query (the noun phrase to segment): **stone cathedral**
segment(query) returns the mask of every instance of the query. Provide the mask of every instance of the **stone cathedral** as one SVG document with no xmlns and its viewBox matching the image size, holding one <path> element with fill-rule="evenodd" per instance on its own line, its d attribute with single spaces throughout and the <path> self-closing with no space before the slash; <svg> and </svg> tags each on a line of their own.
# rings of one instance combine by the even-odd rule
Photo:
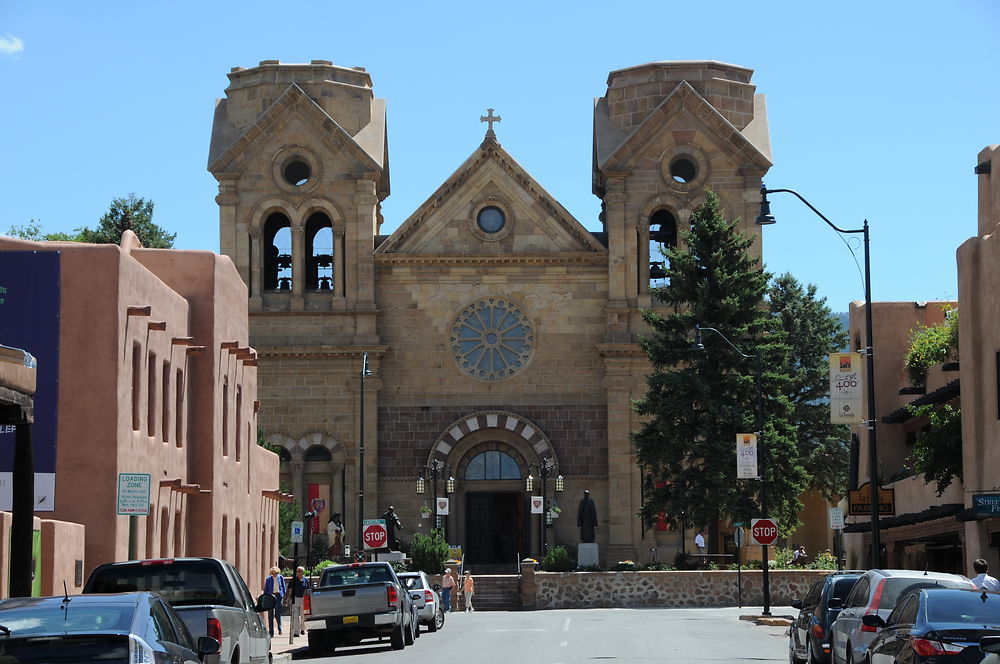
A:
<svg viewBox="0 0 1000 664">
<path fill-rule="evenodd" d="M 600 219 L 580 223 L 500 145 L 493 108 L 484 113 L 485 139 L 455 159 L 456 171 L 404 220 L 383 220 L 380 203 L 391 194 L 386 100 L 375 97 L 371 73 L 317 59 L 306 65 L 264 61 L 254 68 L 232 68 L 224 98 L 216 103 L 208 169 L 217 178 L 222 252 L 231 257 L 249 288 L 250 340 L 259 353 L 259 425 L 269 441 L 281 447 L 283 481 L 304 508 L 318 511 L 312 525 L 322 542 L 331 513 L 342 513 L 349 545 L 360 546 L 359 525 L 393 506 L 404 527 L 397 535 L 405 540 L 438 524 L 474 571 L 514 571 L 517 558 L 539 557 L 544 545 L 578 544 L 577 505 L 585 489 L 597 504 L 596 540 L 603 565 L 626 559 L 646 561 L 656 546 L 663 561 L 682 545 L 682 532 L 644 528 L 637 517 L 642 489 L 628 435 L 639 426 L 629 404 L 644 393 L 648 364 L 636 341 L 644 331 L 640 310 L 657 306 L 648 291 L 664 275 L 660 245 L 673 245 L 709 186 L 719 194 L 726 216 L 758 238 L 750 250 L 760 255 L 760 240 L 754 223 L 762 178 L 772 163 L 764 98 L 751 82 L 752 69 L 711 61 L 655 62 L 610 72 L 603 96 L 594 99 L 592 192 L 603 201 Z"/>
</svg>

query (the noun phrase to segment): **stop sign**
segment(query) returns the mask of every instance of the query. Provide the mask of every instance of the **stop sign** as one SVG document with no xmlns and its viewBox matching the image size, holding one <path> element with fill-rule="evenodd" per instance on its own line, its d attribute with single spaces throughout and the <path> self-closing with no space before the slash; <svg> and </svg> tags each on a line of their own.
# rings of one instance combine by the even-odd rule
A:
<svg viewBox="0 0 1000 664">
<path fill-rule="evenodd" d="M 387 534 L 385 526 L 381 524 L 366 524 L 363 530 L 363 541 L 366 549 L 377 549 L 386 547 L 387 543 Z"/>
<path fill-rule="evenodd" d="M 778 534 L 778 528 L 775 520 L 768 518 L 761 518 L 759 519 L 752 519 L 751 524 L 751 539 L 753 544 L 769 546 L 776 541 Z"/>
</svg>

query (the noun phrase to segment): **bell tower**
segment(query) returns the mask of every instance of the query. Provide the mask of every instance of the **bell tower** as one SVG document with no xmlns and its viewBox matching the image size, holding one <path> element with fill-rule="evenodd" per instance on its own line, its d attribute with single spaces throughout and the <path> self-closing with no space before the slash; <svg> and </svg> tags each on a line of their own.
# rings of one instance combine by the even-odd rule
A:
<svg viewBox="0 0 1000 664">
<path fill-rule="evenodd" d="M 251 317 L 256 312 L 353 312 L 353 324 L 340 326 L 348 344 L 374 341 L 374 280 L 372 252 L 381 221 L 380 203 L 390 193 L 384 100 L 374 98 L 371 77 L 364 69 L 339 67 L 326 60 L 314 60 L 308 64 L 285 64 L 267 59 L 255 67 L 231 69 L 225 98 L 216 103 L 208 167 L 219 183 L 218 195 L 221 251 L 232 258 L 249 289 Z"/>
<path fill-rule="evenodd" d="M 654 62 L 610 72 L 605 96 L 594 100 L 593 192 L 602 199 L 602 219 L 608 239 L 609 255 L 608 342 L 629 342 L 644 328 L 638 310 L 652 305 L 648 287 L 664 277 L 665 259 L 659 248 L 676 244 L 694 209 L 703 201 L 706 187 L 718 193 L 727 219 L 741 218 L 740 229 L 757 238 L 750 250 L 760 256 L 760 236 L 754 224 L 761 179 L 772 164 L 764 95 L 756 94 L 750 69 L 713 61 Z"/>
</svg>

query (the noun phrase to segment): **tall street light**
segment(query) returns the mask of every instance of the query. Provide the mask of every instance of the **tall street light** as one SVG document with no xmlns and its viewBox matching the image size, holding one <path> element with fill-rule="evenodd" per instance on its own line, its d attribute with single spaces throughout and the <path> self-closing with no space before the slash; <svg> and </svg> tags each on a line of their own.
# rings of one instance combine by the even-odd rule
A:
<svg viewBox="0 0 1000 664">
<path fill-rule="evenodd" d="M 437 479 L 445 480 L 445 490 L 448 495 L 455 492 L 456 481 L 452 474 L 451 467 L 438 460 L 433 460 L 429 466 L 422 467 L 416 483 L 416 493 L 422 496 L 425 492 L 426 482 L 425 477 L 432 481 L 433 509 L 435 529 L 441 529 L 442 525 L 441 519 L 437 512 Z M 444 521 L 444 538 L 447 542 L 447 514 Z"/>
<path fill-rule="evenodd" d="M 358 505 L 358 552 L 364 552 L 363 530 L 364 510 L 364 490 L 365 468 L 365 416 L 364 397 L 365 377 L 373 375 L 369 369 L 368 354 L 366 350 L 363 354 L 363 362 L 360 374 L 360 421 L 359 444 L 359 482 Z"/>
<path fill-rule="evenodd" d="M 759 497 L 762 516 L 768 518 L 766 486 L 766 447 L 764 443 L 764 421 L 763 394 L 761 382 L 761 359 L 759 354 L 746 354 L 737 347 L 721 332 L 714 328 L 694 324 L 694 340 L 692 348 L 699 351 L 705 350 L 702 340 L 702 331 L 710 331 L 719 336 L 730 348 L 744 359 L 752 361 L 756 391 L 756 424 L 758 439 L 759 470 L 760 482 Z M 762 615 L 770 616 L 769 557 L 769 549 L 768 545 L 762 545 L 762 568 L 763 606 Z"/>
<path fill-rule="evenodd" d="M 538 473 L 542 483 L 542 506 L 543 510 L 539 522 L 539 540 L 542 558 L 547 554 L 547 535 L 546 526 L 552 522 L 547 502 L 546 491 L 546 483 L 548 478 L 553 476 L 557 471 L 557 464 L 552 458 L 545 458 L 537 465 L 531 464 L 528 469 L 535 468 Z M 564 478 L 559 474 L 555 479 L 555 491 L 561 493 L 564 489 Z M 533 489 L 534 479 L 530 473 L 525 482 L 526 491 L 530 494 Z"/>
<path fill-rule="evenodd" d="M 859 233 L 863 234 L 866 344 L 864 351 L 866 358 L 867 377 L 867 420 L 863 423 L 868 427 L 869 469 L 871 489 L 871 543 L 870 562 L 871 568 L 881 567 L 881 551 L 878 504 L 880 484 L 878 478 L 875 397 L 875 379 L 873 349 L 873 334 L 870 265 L 869 223 L 865 219 L 861 229 L 843 229 L 834 224 L 796 191 L 789 189 L 767 189 L 762 183 L 760 211 L 756 221 L 757 225 L 769 225 L 777 222 L 770 211 L 770 204 L 766 196 L 771 193 L 789 193 L 795 196 L 834 230 L 842 235 Z"/>
</svg>

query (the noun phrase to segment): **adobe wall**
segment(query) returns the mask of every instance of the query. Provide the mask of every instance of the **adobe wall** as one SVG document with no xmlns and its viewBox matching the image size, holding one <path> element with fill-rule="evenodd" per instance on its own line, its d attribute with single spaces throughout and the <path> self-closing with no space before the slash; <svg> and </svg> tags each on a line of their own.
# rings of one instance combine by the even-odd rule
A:
<svg viewBox="0 0 1000 664">
<path fill-rule="evenodd" d="M 82 524 L 51 520 L 40 520 L 42 543 L 42 595 L 55 595 L 64 593 L 75 594 L 80 593 L 90 571 L 85 564 L 84 549 L 86 527 Z M 77 565 L 82 572 L 77 583 Z"/>
</svg>

